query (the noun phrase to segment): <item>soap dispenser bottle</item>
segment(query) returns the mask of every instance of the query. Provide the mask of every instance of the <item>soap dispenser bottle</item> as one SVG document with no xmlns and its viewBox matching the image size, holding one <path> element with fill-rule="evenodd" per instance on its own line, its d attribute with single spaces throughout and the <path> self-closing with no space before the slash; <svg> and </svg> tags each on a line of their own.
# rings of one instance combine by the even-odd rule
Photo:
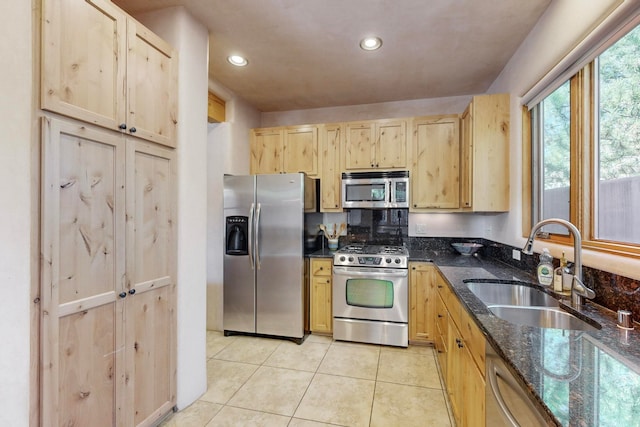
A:
<svg viewBox="0 0 640 427">
<path fill-rule="evenodd" d="M 540 256 L 540 260 L 537 269 L 537 274 L 539 283 L 543 286 L 549 286 L 553 285 L 554 271 L 552 263 L 553 258 L 549 252 L 548 248 L 544 248 L 542 253 Z"/>
<path fill-rule="evenodd" d="M 555 269 L 553 279 L 553 285 L 554 291 L 559 292 L 563 292 L 563 277 L 567 264 L 567 263 L 564 251 L 560 260 L 560 266 Z"/>
</svg>

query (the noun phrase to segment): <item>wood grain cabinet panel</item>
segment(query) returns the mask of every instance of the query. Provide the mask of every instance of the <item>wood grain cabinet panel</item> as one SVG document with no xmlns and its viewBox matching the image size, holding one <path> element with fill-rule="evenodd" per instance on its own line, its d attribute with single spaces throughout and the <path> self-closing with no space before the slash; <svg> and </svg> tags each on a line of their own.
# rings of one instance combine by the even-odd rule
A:
<svg viewBox="0 0 640 427">
<path fill-rule="evenodd" d="M 406 120 L 394 120 L 386 120 L 359 122 L 349 122 L 345 124 L 344 157 L 343 170 L 399 169 L 407 169 L 407 153 Z"/>
<path fill-rule="evenodd" d="M 461 117 L 461 207 L 465 210 L 484 212 L 500 212 L 509 210 L 509 153 L 510 131 L 510 94 L 505 94 L 475 96 Z"/>
<path fill-rule="evenodd" d="M 153 425 L 175 405 L 175 264 L 174 209 L 175 203 L 173 150 L 91 126 L 46 117 L 43 121 L 43 141 L 41 293 L 42 297 L 41 372 L 41 420 L 43 425 Z"/>
<path fill-rule="evenodd" d="M 485 368 L 484 364 L 486 339 L 471 317 L 462 306 L 457 297 L 445 282 L 443 277 L 436 270 L 436 292 L 438 296 L 435 305 L 435 327 L 437 358 L 442 371 L 453 414 L 457 425 L 464 426 L 483 427 L 485 423 Z"/>
<path fill-rule="evenodd" d="M 411 211 L 416 211 L 436 209 L 459 209 L 459 163 L 460 155 L 459 120 L 457 114 L 447 116 L 423 117 L 412 119 L 412 131 L 411 192 Z"/>
<path fill-rule="evenodd" d="M 52 111 L 109 129 L 123 132 L 168 146 L 175 146 L 175 134 L 177 123 L 177 59 L 175 50 L 108 0 L 42 0 L 42 16 L 41 108 Z"/>
<path fill-rule="evenodd" d="M 324 334 L 331 334 L 333 318 L 332 313 L 332 259 L 311 259 L 311 273 L 310 278 L 311 282 L 310 299 L 310 328 L 312 332 Z"/>
<path fill-rule="evenodd" d="M 319 145 L 318 138 L 318 130 L 317 126 L 301 126 L 299 127 L 289 127 L 284 130 L 283 155 L 283 160 L 282 169 L 284 173 L 292 173 L 303 172 L 310 176 L 318 176 L 318 149 Z"/>
<path fill-rule="evenodd" d="M 409 329 L 409 339 L 411 343 L 433 343 L 435 334 L 435 316 L 437 292 L 436 289 L 436 276 L 437 272 L 436 268 L 432 263 L 420 262 L 410 262 L 409 267 L 410 276 L 409 279 L 409 294 L 410 306 Z"/>
<path fill-rule="evenodd" d="M 319 171 L 318 160 L 319 139 L 317 126 L 293 126 L 289 127 L 265 128 L 252 129 L 250 135 L 250 174 L 292 173 L 303 172 L 312 177 L 317 176 Z"/>
<path fill-rule="evenodd" d="M 341 212 L 342 208 L 341 193 L 340 149 L 342 145 L 343 127 L 339 124 L 328 124 L 320 127 L 321 137 L 322 168 L 320 176 L 321 194 L 321 212 Z"/>
</svg>

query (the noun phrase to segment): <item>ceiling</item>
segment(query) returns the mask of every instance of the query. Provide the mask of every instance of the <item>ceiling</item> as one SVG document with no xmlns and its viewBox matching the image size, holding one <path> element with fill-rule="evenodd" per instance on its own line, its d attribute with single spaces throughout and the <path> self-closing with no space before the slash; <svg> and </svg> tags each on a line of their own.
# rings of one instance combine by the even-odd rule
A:
<svg viewBox="0 0 640 427">
<path fill-rule="evenodd" d="M 210 34 L 209 75 L 264 113 L 268 112 L 476 94 L 486 92 L 517 48 L 533 27 L 551 0 L 193 0 L 113 0 L 131 15 L 166 7 L 183 5 L 208 28 Z M 365 51 L 359 48 L 360 39 L 374 34 L 382 38 L 383 46 L 377 51 Z M 229 54 L 239 54 L 248 58 L 249 64 L 242 68 L 231 66 L 226 59 Z"/>
</svg>

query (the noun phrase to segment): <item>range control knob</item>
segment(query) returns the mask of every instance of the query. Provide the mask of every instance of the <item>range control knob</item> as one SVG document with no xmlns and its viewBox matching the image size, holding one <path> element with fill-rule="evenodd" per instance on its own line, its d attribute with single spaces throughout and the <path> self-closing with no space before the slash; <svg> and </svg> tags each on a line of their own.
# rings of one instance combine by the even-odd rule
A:
<svg viewBox="0 0 640 427">
<path fill-rule="evenodd" d="M 385 262 L 388 264 L 390 264 L 392 262 L 391 258 L 386 258 Z"/>
<path fill-rule="evenodd" d="M 400 258 L 396 258 L 395 261 L 396 264 L 400 264 L 401 262 Z"/>
<path fill-rule="evenodd" d="M 353 262 L 354 260 L 354 259 L 351 255 L 348 259 L 349 262 Z"/>
<path fill-rule="evenodd" d="M 339 260 L 342 262 L 346 261 L 345 260 L 345 256 L 340 256 Z"/>
</svg>

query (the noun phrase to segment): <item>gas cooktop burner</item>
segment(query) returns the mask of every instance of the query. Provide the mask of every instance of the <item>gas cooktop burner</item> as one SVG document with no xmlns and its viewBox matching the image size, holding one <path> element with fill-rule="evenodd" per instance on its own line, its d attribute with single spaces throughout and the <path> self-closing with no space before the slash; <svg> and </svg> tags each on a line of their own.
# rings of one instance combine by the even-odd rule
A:
<svg viewBox="0 0 640 427">
<path fill-rule="evenodd" d="M 344 247 L 337 251 L 337 253 L 350 254 L 377 255 L 408 255 L 408 251 L 405 247 L 401 246 L 370 245 L 358 244 L 351 244 Z"/>
<path fill-rule="evenodd" d="M 409 254 L 407 249 L 402 246 L 366 245 L 351 244 L 339 249 L 334 256 L 334 266 L 341 266 L 378 267 L 395 268 L 407 268 Z"/>
</svg>

